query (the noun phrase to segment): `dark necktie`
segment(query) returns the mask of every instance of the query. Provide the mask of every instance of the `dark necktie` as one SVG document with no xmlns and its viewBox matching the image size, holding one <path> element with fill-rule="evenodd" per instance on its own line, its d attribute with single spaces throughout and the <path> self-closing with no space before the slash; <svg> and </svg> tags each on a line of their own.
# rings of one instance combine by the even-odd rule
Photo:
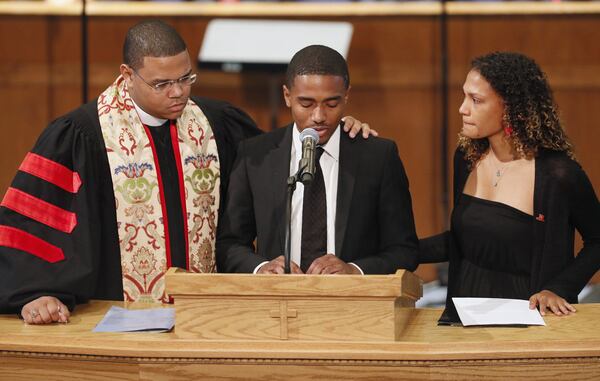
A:
<svg viewBox="0 0 600 381">
<path fill-rule="evenodd" d="M 301 247 L 301 270 L 305 273 L 315 259 L 325 254 L 327 249 L 327 216 L 326 195 L 323 174 L 320 164 L 320 158 L 325 150 L 321 147 L 317 147 L 315 160 L 316 168 L 316 172 L 313 180 L 309 185 L 304 187 Z"/>
</svg>

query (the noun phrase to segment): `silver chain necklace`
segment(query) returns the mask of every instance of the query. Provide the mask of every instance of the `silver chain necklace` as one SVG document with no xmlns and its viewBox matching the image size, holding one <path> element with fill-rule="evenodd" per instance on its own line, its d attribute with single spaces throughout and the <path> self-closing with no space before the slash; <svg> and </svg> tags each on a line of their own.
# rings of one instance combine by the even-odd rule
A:
<svg viewBox="0 0 600 381">
<path fill-rule="evenodd" d="M 492 180 L 492 183 L 493 187 L 497 187 L 499 183 L 503 177 L 505 173 L 506 173 L 510 166 L 510 164 L 508 164 L 504 166 L 504 167 L 496 169 L 495 175 Z"/>
<path fill-rule="evenodd" d="M 513 160 L 508 163 L 500 167 L 493 164 L 491 165 L 493 165 L 495 169 L 494 173 L 492 177 L 492 185 L 493 187 L 497 187 L 500 182 L 505 174 L 510 168 L 515 161 L 516 160 Z M 495 161 L 501 162 L 498 160 L 494 155 Z M 493 156 L 493 153 L 489 153 L 492 154 Z"/>
</svg>

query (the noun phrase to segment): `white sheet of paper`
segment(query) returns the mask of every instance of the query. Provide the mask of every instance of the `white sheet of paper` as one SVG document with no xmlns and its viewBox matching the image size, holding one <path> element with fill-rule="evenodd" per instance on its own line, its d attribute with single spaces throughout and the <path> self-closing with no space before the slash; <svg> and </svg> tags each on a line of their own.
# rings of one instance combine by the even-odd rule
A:
<svg viewBox="0 0 600 381">
<path fill-rule="evenodd" d="M 463 326 L 482 325 L 546 325 L 542 317 L 537 309 L 529 310 L 529 301 L 525 300 L 494 298 L 484 298 L 452 297 L 453 301 Z"/>
<path fill-rule="evenodd" d="M 166 332 L 173 328 L 175 321 L 175 312 L 174 308 L 158 308 L 134 310 L 130 310 L 116 306 L 112 306 L 103 318 L 93 330 L 93 332 Z"/>
</svg>

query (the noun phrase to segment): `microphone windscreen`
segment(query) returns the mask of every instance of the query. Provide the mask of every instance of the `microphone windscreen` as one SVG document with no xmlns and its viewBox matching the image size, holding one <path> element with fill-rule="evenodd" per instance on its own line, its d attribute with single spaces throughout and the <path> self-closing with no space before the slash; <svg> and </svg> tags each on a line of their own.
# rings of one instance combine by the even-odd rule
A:
<svg viewBox="0 0 600 381">
<path fill-rule="evenodd" d="M 311 138 L 316 142 L 320 141 L 319 140 L 319 136 L 316 130 L 312 128 L 307 128 L 302 131 L 301 132 L 299 136 L 300 141 L 302 142 L 307 138 Z"/>
</svg>

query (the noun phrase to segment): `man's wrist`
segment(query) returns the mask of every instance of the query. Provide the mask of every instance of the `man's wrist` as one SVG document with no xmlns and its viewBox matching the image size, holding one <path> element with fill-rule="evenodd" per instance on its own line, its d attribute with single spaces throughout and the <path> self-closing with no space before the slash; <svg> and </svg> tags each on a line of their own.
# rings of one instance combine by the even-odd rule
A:
<svg viewBox="0 0 600 381">
<path fill-rule="evenodd" d="M 347 263 L 352 266 L 356 269 L 357 269 L 359 274 L 362 275 L 364 275 L 364 273 L 362 269 L 357 265 L 355 263 L 349 262 L 351 263 Z"/>
<path fill-rule="evenodd" d="M 263 266 L 269 262 L 267 261 L 265 261 L 261 263 L 257 266 L 255 268 L 253 271 L 253 274 L 257 274 L 261 268 Z"/>
</svg>

